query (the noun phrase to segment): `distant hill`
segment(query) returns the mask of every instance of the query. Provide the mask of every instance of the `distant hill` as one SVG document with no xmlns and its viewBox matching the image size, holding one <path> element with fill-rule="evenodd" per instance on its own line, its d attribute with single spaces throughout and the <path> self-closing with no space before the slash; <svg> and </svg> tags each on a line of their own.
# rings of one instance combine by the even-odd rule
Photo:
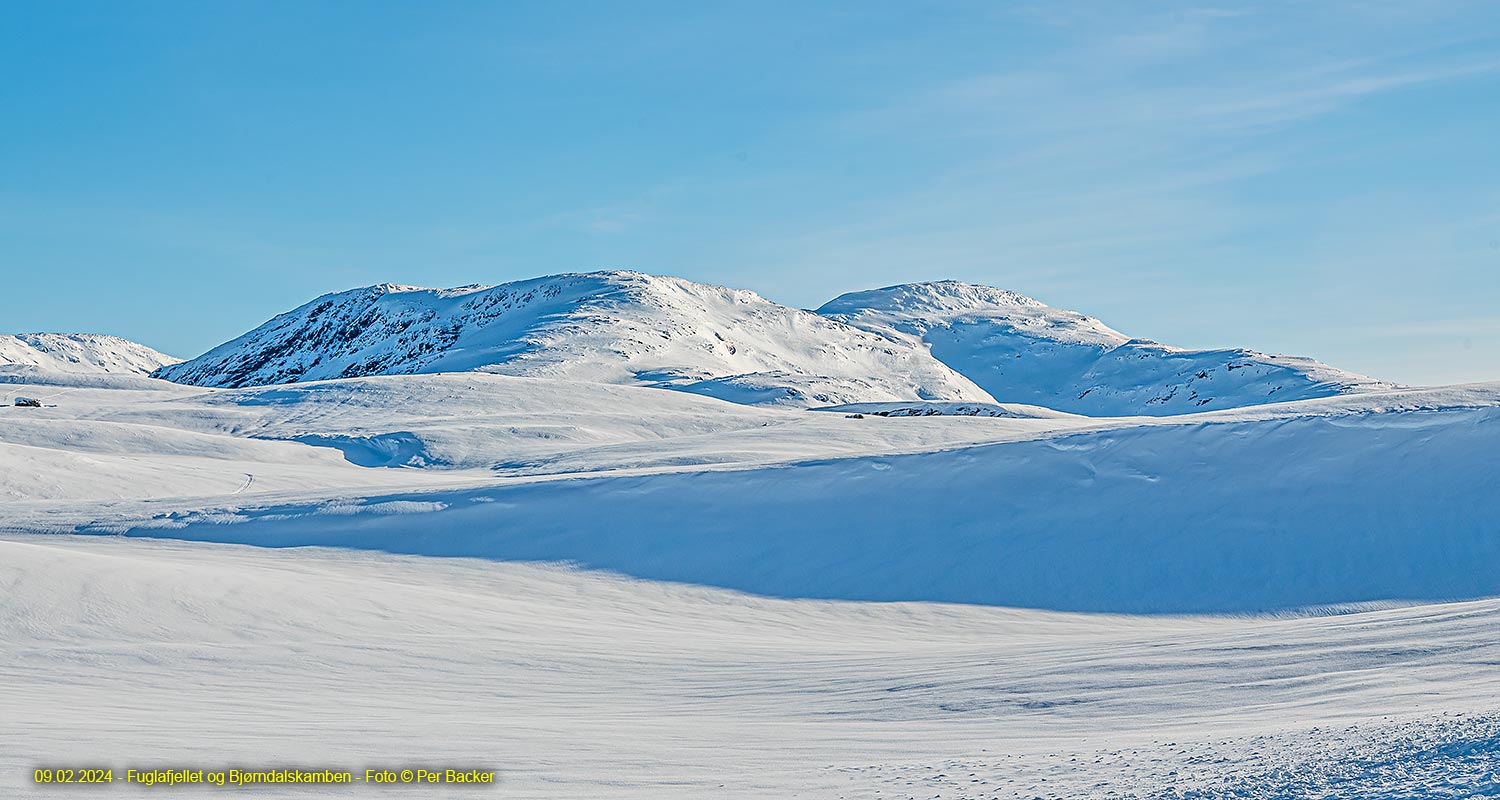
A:
<svg viewBox="0 0 1500 800">
<path fill-rule="evenodd" d="M 0 374 L 16 374 L 45 373 L 146 375 L 162 367 L 182 361 L 138 343 L 111 335 L 71 333 L 0 334 Z"/>
<path fill-rule="evenodd" d="M 951 281 L 909 284 L 843 295 L 814 312 L 788 308 L 746 291 L 625 270 L 551 276 L 498 285 L 435 289 L 385 284 L 324 295 L 192 360 L 160 367 L 153 375 L 181 383 L 212 387 L 240 387 L 383 375 L 472 371 L 609 384 L 633 384 L 695 393 L 746 404 L 810 407 L 877 402 L 1018 403 L 1095 416 L 1168 415 L 1391 388 L 1388 384 L 1304 358 L 1263 354 L 1243 349 L 1187 350 L 1129 337 L 1077 312 L 1056 309 L 1015 292 Z"/>
<path fill-rule="evenodd" d="M 1189 350 L 1129 337 L 1088 316 L 1047 305 L 1015 292 L 951 281 L 899 285 L 843 295 L 817 309 L 820 314 L 900 342 L 927 346 L 933 356 L 970 379 L 1000 402 L 1032 404 L 1087 415 L 1166 415 L 1321 397 L 1395 387 L 1306 358 L 1265 354 L 1243 349 Z"/>
<path fill-rule="evenodd" d="M 743 403 L 808 406 L 864 401 L 921 399 L 987 401 L 991 398 L 967 379 L 935 359 L 918 342 L 893 341 L 825 317 L 772 303 L 752 292 L 624 271 L 551 276 L 494 286 L 430 289 L 386 284 L 322 296 L 192 360 L 156 371 L 158 378 L 203 386 L 236 387 L 377 375 L 473 371 L 676 389 Z"/>
</svg>

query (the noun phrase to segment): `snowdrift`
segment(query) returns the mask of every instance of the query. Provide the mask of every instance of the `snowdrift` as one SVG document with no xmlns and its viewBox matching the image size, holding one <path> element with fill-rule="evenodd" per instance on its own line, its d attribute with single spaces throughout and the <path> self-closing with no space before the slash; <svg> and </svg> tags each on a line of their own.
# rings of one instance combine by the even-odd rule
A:
<svg viewBox="0 0 1500 800">
<path fill-rule="evenodd" d="M 838 456 L 901 453 L 1027 437 L 1058 428 L 1088 426 L 1094 421 L 1049 414 L 998 419 L 935 418 L 892 425 L 777 407 L 747 406 L 698 395 L 645 388 L 466 372 L 435 375 L 380 376 L 229 390 L 204 389 L 136 376 L 91 375 L 12 384 L 14 394 L 43 399 L 44 409 L 16 409 L 0 404 L 0 499 L 73 501 L 181 497 L 186 505 L 249 483 L 242 494 L 300 488 L 307 494 L 333 488 L 448 485 L 454 480 L 489 483 L 500 477 L 760 465 Z"/>
<path fill-rule="evenodd" d="M 448 491 L 382 493 L 358 499 L 167 514 L 155 519 L 82 526 L 81 530 L 278 546 L 331 545 L 420 554 L 571 563 L 646 578 L 705 584 L 776 596 L 890 601 L 923 600 L 1100 612 L 1264 612 L 1335 604 L 1447 600 L 1500 595 L 1500 497 L 1492 464 L 1500 443 L 1500 409 L 1491 406 L 1427 410 L 1395 410 L 1239 419 L 1231 415 L 1171 424 L 1147 424 L 933 453 L 809 462 L 777 468 L 547 481 Z"/>
</svg>

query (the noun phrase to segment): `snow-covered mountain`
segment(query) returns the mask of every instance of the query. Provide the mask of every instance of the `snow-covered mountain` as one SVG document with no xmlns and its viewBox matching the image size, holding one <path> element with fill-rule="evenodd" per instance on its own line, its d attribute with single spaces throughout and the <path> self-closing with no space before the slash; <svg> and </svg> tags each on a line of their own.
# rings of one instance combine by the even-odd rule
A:
<svg viewBox="0 0 1500 800">
<path fill-rule="evenodd" d="M 99 334 L 31 333 L 0 335 L 0 374 L 30 373 L 38 371 L 67 373 L 145 375 L 165 366 L 177 363 L 182 360 L 164 354 L 144 345 L 118 337 Z"/>
<path fill-rule="evenodd" d="M 552 276 L 498 285 L 431 289 L 386 284 L 324 295 L 194 359 L 159 369 L 154 376 L 204 387 L 240 387 L 379 375 L 470 371 L 675 389 L 742 403 L 810 407 L 853 403 L 929 401 L 1019 403 L 1096 416 L 1181 414 L 1393 387 L 1307 358 L 1264 354 L 1242 349 L 1188 350 L 1128 337 L 1085 315 L 1049 306 L 1015 292 L 951 281 L 909 284 L 843 295 L 811 313 L 778 305 L 751 292 L 622 270 Z"/>
<path fill-rule="evenodd" d="M 920 342 L 888 339 L 813 313 L 777 305 L 752 292 L 624 271 L 549 276 L 495 286 L 440 289 L 379 285 L 322 296 L 194 359 L 156 371 L 157 377 L 200 386 L 239 387 L 374 375 L 473 371 L 676 389 L 744 403 L 807 406 L 881 400 L 946 400 L 988 402 L 992 399 L 969 380 L 930 356 Z"/>
<path fill-rule="evenodd" d="M 1127 336 L 1077 312 L 1054 308 L 1015 292 L 951 281 L 906 284 L 842 295 L 817 310 L 821 315 L 880 334 L 893 342 L 925 346 L 939 360 L 966 376 L 1000 402 L 1023 403 L 1090 415 L 1168 415 L 1319 397 L 1393 387 L 1364 376 L 1343 371 L 1307 358 L 1264 354 L 1242 349 L 1187 350 Z"/>
<path fill-rule="evenodd" d="M 19 724 L 0 728 L 0 798 L 57 797 L 34 779 L 36 763 L 152 764 L 165 751 L 201 763 L 275 764 L 293 749 L 322 764 L 398 763 L 414 738 L 437 743 L 422 758 L 463 767 L 487 751 L 538 768 L 507 771 L 507 792 L 531 797 L 892 796 L 1159 796 L 1159 787 L 1187 785 L 1196 796 L 1371 797 L 1474 796 L 1493 784 L 1500 738 L 1493 665 L 1500 660 L 1500 555 L 1492 456 L 1500 446 L 1500 384 L 1365 393 L 1172 416 L 1093 418 L 1017 404 L 967 400 L 866 402 L 819 414 L 641 387 L 652 364 L 751 369 L 796 361 L 809 374 L 872 375 L 898 390 L 886 365 L 938 365 L 916 332 L 869 333 L 731 291 L 613 274 L 545 279 L 515 290 L 345 292 L 274 323 L 216 367 L 254 381 L 368 370 L 555 370 L 563 380 L 462 371 L 208 390 L 135 375 L 46 373 L 40 389 L 0 377 L 42 406 L 0 405 L 0 703 Z M 1064 330 L 1032 339 L 1117 351 L 1129 341 L 1090 320 L 1015 300 L 1011 327 Z M 430 787 L 394 785 L 387 798 L 430 796 Z M 140 708 L 154 708 L 153 735 L 141 736 Z M 1007 296 L 976 289 L 990 307 Z"/>
</svg>

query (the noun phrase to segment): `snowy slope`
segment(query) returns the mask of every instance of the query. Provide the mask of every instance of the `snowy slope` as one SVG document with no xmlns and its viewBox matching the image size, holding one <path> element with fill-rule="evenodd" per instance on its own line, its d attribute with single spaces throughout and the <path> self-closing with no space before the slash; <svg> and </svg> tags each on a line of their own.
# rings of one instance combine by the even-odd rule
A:
<svg viewBox="0 0 1500 800">
<path fill-rule="evenodd" d="M 326 296 L 202 357 L 147 378 L 118 359 L 57 344 L 0 374 L 10 391 L 44 400 L 43 407 L 0 407 L 0 796 L 61 796 L 29 780 L 37 765 L 305 767 L 427 766 L 498 769 L 504 797 L 1111 798 L 1463 797 L 1494 794 L 1500 743 L 1494 673 L 1500 649 L 1500 500 L 1493 464 L 1500 447 L 1500 384 L 1393 390 L 1312 362 L 1234 351 L 1190 352 L 1129 340 L 1094 320 L 998 290 L 947 283 L 900 287 L 833 302 L 830 319 L 773 305 L 749 293 L 630 273 L 596 273 L 453 291 L 379 287 Z M 432 796 L 435 786 L 381 786 L 389 797 Z M 221 796 L 223 790 L 178 786 L 177 797 Z M 273 787 L 263 797 L 323 796 Z"/>
<path fill-rule="evenodd" d="M 1494 666 L 1500 659 L 1500 601 L 1483 601 L 1287 619 L 1094 616 L 962 606 L 787 601 L 540 566 L 311 549 L 270 549 L 98 537 L 28 536 L 0 540 L 0 794 L 7 798 L 145 797 L 124 787 L 71 790 L 29 781 L 37 765 L 364 768 L 426 766 L 496 769 L 501 773 L 493 790 L 402 784 L 347 789 L 173 787 L 162 795 L 187 800 L 212 797 L 561 798 L 967 799 L 1016 798 L 1366 799 L 1492 797 L 1500 758 Z"/>
<path fill-rule="evenodd" d="M 1039 406 L 1019 404 L 967 403 L 923 401 L 916 402 L 896 402 L 856 403 L 810 409 L 814 411 L 841 413 L 848 415 L 869 415 L 887 417 L 921 417 L 944 416 L 997 417 L 1017 419 L 1059 419 L 1072 417 L 1081 420 L 1091 419 L 1078 415 L 1073 415 Z"/>
<path fill-rule="evenodd" d="M 1133 425 L 921 454 L 846 458 L 732 471 L 686 471 L 562 480 L 507 481 L 482 487 L 369 493 L 357 498 L 250 498 L 200 514 L 160 503 L 137 507 L 113 506 L 101 521 L 67 529 L 277 546 L 327 545 L 419 554 L 570 563 L 646 578 L 717 586 L 775 596 L 891 601 L 941 601 L 1082 611 L 1141 613 L 1264 612 L 1323 605 L 1388 601 L 1434 601 L 1500 596 L 1500 498 L 1490 466 L 1500 443 L 1500 404 L 1481 408 Z M 894 426 L 923 420 L 873 419 L 864 423 Z"/>
<path fill-rule="evenodd" d="M 33 333 L 0 335 L 0 375 L 29 374 L 52 372 L 146 375 L 161 367 L 177 363 L 182 360 L 161 353 L 141 344 L 114 336 L 94 334 Z"/>
<path fill-rule="evenodd" d="M 1130 338 L 1087 316 L 1047 306 L 1017 293 L 950 281 L 910 284 L 844 295 L 813 313 L 782 307 L 750 292 L 631 272 L 601 272 L 553 276 L 495 286 L 440 290 L 384 285 L 325 295 L 189 362 L 158 369 L 156 377 L 199 386 L 239 387 L 376 375 L 472 371 L 674 389 L 743 403 L 803 407 L 898 401 L 1028 404 L 1095 416 L 1180 414 L 1394 387 L 1311 360 L 1235 349 L 1187 350 Z"/>
<path fill-rule="evenodd" d="M 629 272 L 602 272 L 554 276 L 489 287 L 465 287 L 443 290 L 383 285 L 323 296 L 197 358 L 157 371 L 158 378 L 203 386 L 238 387 L 373 375 L 471 371 L 670 388 L 746 403 L 806 406 L 861 401 L 931 399 L 985 401 L 990 397 L 911 342 L 893 342 L 824 317 L 774 304 L 751 292 Z"/>
<path fill-rule="evenodd" d="M 380 376 L 228 390 L 206 389 L 135 376 L 121 385 L 96 386 L 98 376 L 46 376 L 49 384 L 12 383 L 7 390 L 44 401 L 46 408 L 0 407 L 0 500 L 79 500 L 221 495 L 235 490 L 241 499 L 267 492 L 435 485 L 508 476 L 747 466 L 846 455 L 890 454 L 1025 437 L 1047 430 L 1092 424 L 1092 419 L 1018 413 L 1008 420 L 931 419 L 901 424 L 864 424 L 832 414 L 809 414 L 797 409 L 743 405 L 698 395 L 645 388 L 464 372 L 435 375 Z"/>
<path fill-rule="evenodd" d="M 13 383 L 6 390 L 45 401 L 45 408 L 20 408 L 0 404 L 0 501 L 19 509 L 19 501 L 55 501 L 69 505 L 88 500 L 234 496 L 257 492 L 402 485 L 391 476 L 357 467 L 334 450 L 227 434 L 240 420 L 222 414 L 222 430 L 205 423 L 198 402 L 203 390 L 137 376 L 101 376 L 128 379 L 125 386 L 95 386 L 95 376 L 83 375 L 70 387 L 66 374 L 49 373 L 50 384 Z"/>
<path fill-rule="evenodd" d="M 1071 311 L 1052 308 L 1034 299 L 1008 291 L 952 281 L 900 285 L 843 295 L 817 309 L 820 314 L 885 336 L 892 341 L 927 345 L 936 358 L 968 377 L 999 401 L 1039 405 L 1070 412 L 1093 415 L 1167 415 L 1320 397 L 1393 387 L 1304 358 L 1263 354 L 1241 349 L 1187 350 L 1125 336 L 1097 320 Z"/>
<path fill-rule="evenodd" d="M 0 409 L 0 476 L 24 507 L 0 505 L 0 529 L 118 532 L 275 545 L 318 544 L 512 560 L 566 561 L 648 578 L 701 583 L 776 595 L 878 600 L 933 600 L 1098 611 L 1262 611 L 1321 604 L 1479 597 L 1500 594 L 1500 556 L 1493 521 L 1500 513 L 1490 461 L 1500 445 L 1500 385 L 1375 392 L 1188 415 L 1098 419 L 1000 406 L 1007 416 L 874 416 L 756 408 L 652 389 L 470 374 L 382 377 L 230 391 L 170 386 L 172 393 L 76 390 L 48 409 Z"/>
<path fill-rule="evenodd" d="M 355 464 L 449 470 L 482 469 L 497 475 L 577 474 L 629 470 L 758 465 L 833 456 L 909 452 L 1030 435 L 1036 431 L 1088 424 L 1093 420 L 1045 418 L 992 425 L 963 424 L 961 420 L 935 420 L 923 425 L 865 425 L 833 416 L 777 407 L 748 406 L 703 396 L 638 387 L 471 373 L 385 376 L 208 392 L 176 405 L 172 423 L 197 430 L 293 441 L 338 449 Z M 138 408 L 109 411 L 112 419 L 149 419 Z"/>
<path fill-rule="evenodd" d="M 391 764 L 497 768 L 505 797 L 1112 798 L 1461 797 L 1492 793 L 1500 758 L 1500 717 L 1493 690 L 1499 604 L 1500 586 L 1493 455 L 1500 446 L 1500 384 L 1372 392 L 1175 416 L 1091 418 L 1013 404 L 888 401 L 815 414 L 635 386 L 465 372 L 367 377 L 237 389 L 199 388 L 128 375 L 52 381 L 47 407 L 0 412 L 0 786 L 4 797 L 60 796 L 27 780 L 37 764 L 307 766 L 356 769 Z M 433 787 L 392 786 L 390 797 L 432 796 Z M 218 797 L 223 791 L 179 786 L 175 797 Z M 316 796 L 270 787 L 263 797 Z"/>
</svg>

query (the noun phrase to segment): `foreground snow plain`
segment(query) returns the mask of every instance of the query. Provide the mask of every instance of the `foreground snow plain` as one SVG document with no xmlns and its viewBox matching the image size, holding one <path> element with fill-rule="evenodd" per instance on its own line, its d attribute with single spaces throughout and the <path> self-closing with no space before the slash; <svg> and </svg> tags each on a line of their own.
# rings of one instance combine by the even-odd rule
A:
<svg viewBox="0 0 1500 800">
<path fill-rule="evenodd" d="M 1397 607 L 1347 615 L 1274 618 L 1088 615 L 923 603 L 882 604 L 776 599 L 543 566 L 313 549 L 278 549 L 95 537 L 12 537 L 0 540 L 0 582 L 7 587 L 0 655 L 0 765 L 6 796 L 60 796 L 23 780 L 38 764 L 360 767 L 453 766 L 500 770 L 499 786 L 476 794 L 509 797 L 896 797 L 1467 797 L 1495 792 L 1500 757 L 1500 706 L 1495 697 L 1500 601 Z M 339 791 L 253 791 L 254 796 L 467 796 L 451 789 L 356 788 Z M 179 787 L 174 798 L 224 794 Z M 86 795 L 139 794 L 117 786 Z"/>
<path fill-rule="evenodd" d="M 0 787 L 4 796 L 60 796 L 27 783 L 33 766 L 81 761 L 116 766 L 481 766 L 502 771 L 496 797 L 1463 797 L 1500 793 L 1500 600 L 1500 484 L 1500 385 L 1378 392 L 1165 418 L 1092 418 L 995 403 L 996 416 L 878 416 L 739 405 L 656 389 L 467 373 L 369 378 L 218 391 L 125 376 L 31 376 L 6 388 L 54 407 L 0 410 Z"/>
</svg>

